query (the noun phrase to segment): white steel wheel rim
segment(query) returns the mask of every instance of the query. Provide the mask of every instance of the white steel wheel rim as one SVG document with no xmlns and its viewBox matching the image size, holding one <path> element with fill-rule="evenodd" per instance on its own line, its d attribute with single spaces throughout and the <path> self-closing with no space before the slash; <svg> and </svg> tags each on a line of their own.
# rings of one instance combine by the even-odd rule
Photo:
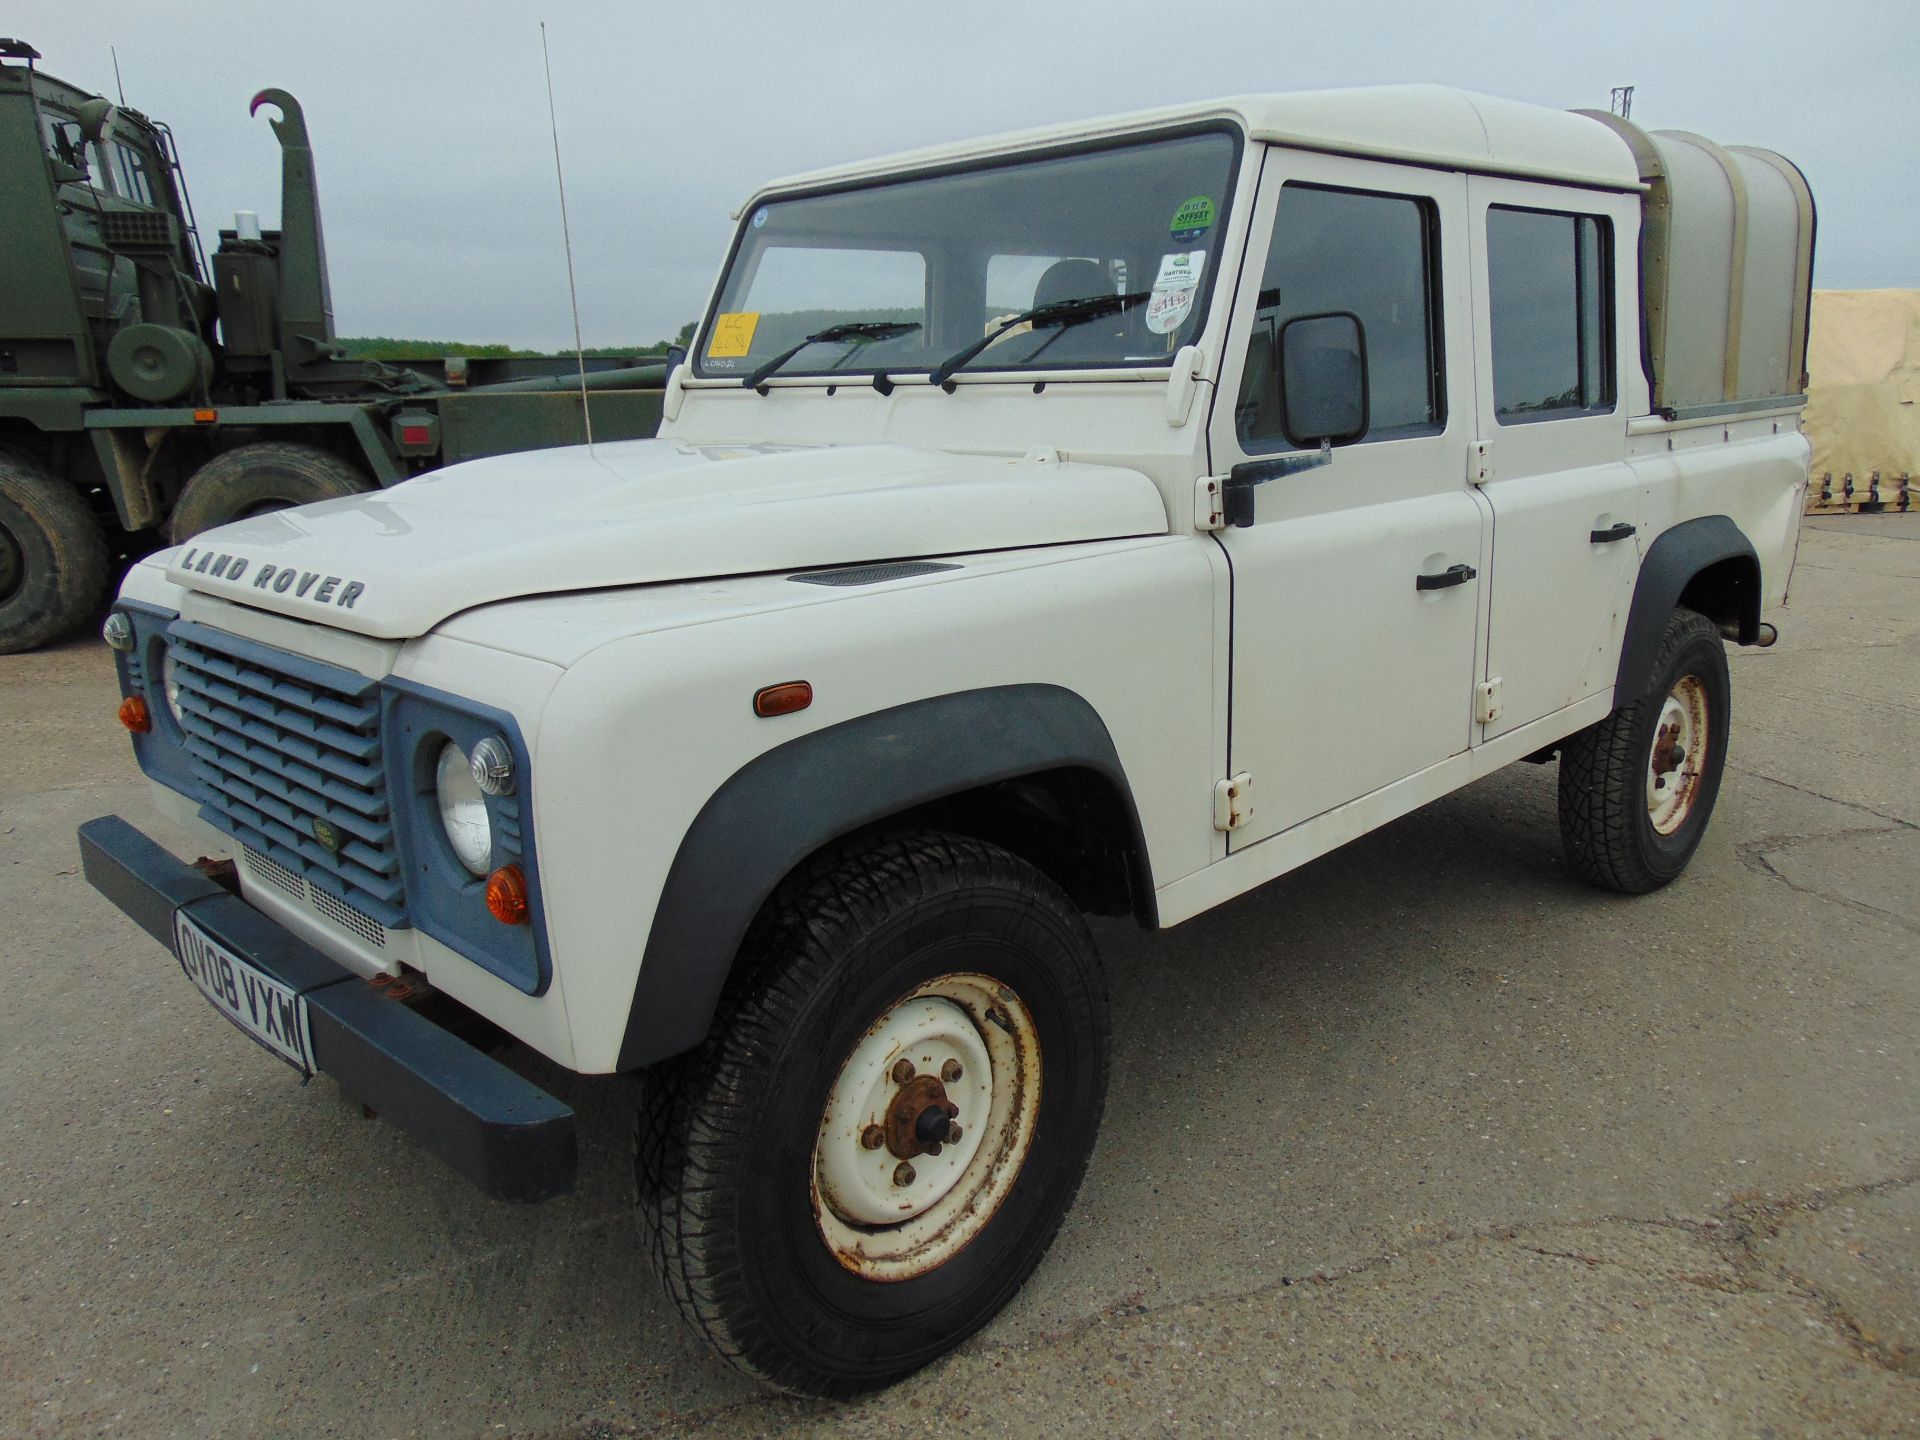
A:
<svg viewBox="0 0 1920 1440">
<path fill-rule="evenodd" d="M 1697 676 L 1687 675 L 1678 679 L 1664 701 L 1655 728 L 1647 769 L 1646 800 L 1649 819 L 1656 833 L 1670 836 L 1684 825 L 1695 804 L 1706 765 L 1708 740 L 1708 703 L 1706 687 Z"/>
<path fill-rule="evenodd" d="M 1040 1092 L 1040 1049 L 1032 1016 L 1014 991 L 985 975 L 960 973 L 929 981 L 891 1006 L 872 1024 L 841 1066 L 826 1104 L 814 1151 L 811 1201 L 821 1235 L 841 1265 L 865 1278 L 894 1282 L 928 1272 L 950 1259 L 982 1232 L 1010 1191 L 1032 1144 Z M 940 1139 L 938 1154 L 928 1152 L 919 1127 L 936 1128 L 927 1110 L 944 1106 L 960 1139 Z M 902 1113 L 915 1115 L 910 1137 L 903 1132 Z"/>
</svg>

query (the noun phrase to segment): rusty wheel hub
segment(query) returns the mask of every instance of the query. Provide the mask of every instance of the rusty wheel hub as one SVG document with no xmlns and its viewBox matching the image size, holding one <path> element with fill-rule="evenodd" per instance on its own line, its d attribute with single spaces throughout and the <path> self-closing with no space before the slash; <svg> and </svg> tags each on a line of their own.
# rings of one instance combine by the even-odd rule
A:
<svg viewBox="0 0 1920 1440">
<path fill-rule="evenodd" d="M 1015 1180 L 1031 1143 L 1038 1110 L 1041 1059 L 1033 1019 L 1017 996 L 986 976 L 954 973 L 927 983 L 877 1018 L 843 1064 L 827 1101 L 815 1150 L 814 1211 L 823 1238 L 843 1266 L 872 1279 L 904 1279 L 936 1267 L 965 1245 L 988 1222 Z"/>
<path fill-rule="evenodd" d="M 940 1155 L 954 1122 L 960 1116 L 960 1106 L 949 1098 L 943 1081 L 931 1074 L 920 1074 L 901 1087 L 888 1109 L 883 1127 L 888 1151 L 902 1160 L 910 1160 L 921 1154 Z"/>
</svg>

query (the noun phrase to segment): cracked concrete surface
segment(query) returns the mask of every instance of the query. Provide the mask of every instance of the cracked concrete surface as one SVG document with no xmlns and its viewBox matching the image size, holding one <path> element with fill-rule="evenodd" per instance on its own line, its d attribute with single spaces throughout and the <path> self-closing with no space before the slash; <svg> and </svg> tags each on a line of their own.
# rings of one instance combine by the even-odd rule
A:
<svg viewBox="0 0 1920 1440">
<path fill-rule="evenodd" d="M 1736 711 L 1729 772 L 1712 830 L 1688 875 L 1662 894 L 1630 901 L 1578 888 L 1558 861 L 1551 767 L 1517 766 L 1162 937 L 1101 924 L 1116 1010 L 1116 1073 L 1106 1126 L 1084 1191 L 1051 1256 L 1004 1316 L 954 1355 L 886 1394 L 835 1407 L 764 1396 L 704 1356 L 658 1295 L 632 1241 L 625 1154 L 632 1082 L 584 1082 L 520 1060 L 581 1110 L 586 1155 L 580 1194 L 533 1211 L 488 1204 L 319 1082 L 303 1091 L 208 1012 L 160 951 L 83 886 L 70 837 L 78 821 L 113 810 L 163 834 L 110 717 L 115 698 L 104 652 L 89 642 L 0 664 L 0 1084 L 10 1099 L 0 1143 L 0 1433 L 34 1435 L 634 1436 L 703 1434 L 1920 1435 L 1920 904 L 1912 897 L 1920 776 L 1910 757 L 1920 691 L 1920 515 L 1808 521 L 1783 643 L 1734 656 Z"/>
</svg>

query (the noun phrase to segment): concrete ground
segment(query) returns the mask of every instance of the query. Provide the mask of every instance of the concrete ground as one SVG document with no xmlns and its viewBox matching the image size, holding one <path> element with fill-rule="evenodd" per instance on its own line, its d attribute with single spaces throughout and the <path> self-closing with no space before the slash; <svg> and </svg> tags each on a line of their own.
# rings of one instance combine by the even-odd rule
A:
<svg viewBox="0 0 1920 1440">
<path fill-rule="evenodd" d="M 633 1081 L 576 1081 L 524 1060 L 581 1110 L 586 1162 L 578 1195 L 534 1210 L 489 1203 L 320 1081 L 304 1090 L 212 1013 L 158 948 L 78 876 L 73 827 L 106 811 L 158 826 L 113 717 L 115 685 L 97 641 L 0 661 L 0 1434 L 490 1436 L 1050 1434 L 1829 1436 L 1920 1434 L 1920 774 L 1920 515 L 1809 521 L 1783 643 L 1734 657 L 1736 712 L 1729 769 L 1716 820 L 1688 875 L 1661 895 L 1625 901 L 1574 884 L 1559 860 L 1552 768 L 1519 765 L 1169 934 L 1100 926 L 1117 1009 L 1116 1073 L 1106 1125 L 1085 1188 L 1053 1252 L 1008 1312 L 956 1354 L 889 1392 L 851 1405 L 808 1404 L 759 1394 L 686 1335 L 639 1260 L 626 1151 Z"/>
</svg>

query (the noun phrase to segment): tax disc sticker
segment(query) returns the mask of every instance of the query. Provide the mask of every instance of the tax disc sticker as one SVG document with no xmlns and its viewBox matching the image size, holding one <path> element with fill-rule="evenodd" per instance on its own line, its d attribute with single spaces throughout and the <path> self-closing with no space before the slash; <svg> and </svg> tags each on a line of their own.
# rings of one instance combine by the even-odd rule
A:
<svg viewBox="0 0 1920 1440">
<path fill-rule="evenodd" d="M 1215 206 L 1212 197 L 1201 195 L 1186 199 L 1174 213 L 1170 222 L 1170 236 L 1177 243 L 1189 243 L 1200 238 L 1215 223 Z"/>
<path fill-rule="evenodd" d="M 1147 302 L 1146 325 L 1151 334 L 1170 334 L 1179 328 L 1191 313 L 1207 251 L 1195 250 L 1164 254 Z"/>
<path fill-rule="evenodd" d="M 763 206 L 756 211 L 752 218 L 751 223 L 754 228 L 760 228 L 766 224 L 769 213 L 768 208 Z"/>
</svg>

